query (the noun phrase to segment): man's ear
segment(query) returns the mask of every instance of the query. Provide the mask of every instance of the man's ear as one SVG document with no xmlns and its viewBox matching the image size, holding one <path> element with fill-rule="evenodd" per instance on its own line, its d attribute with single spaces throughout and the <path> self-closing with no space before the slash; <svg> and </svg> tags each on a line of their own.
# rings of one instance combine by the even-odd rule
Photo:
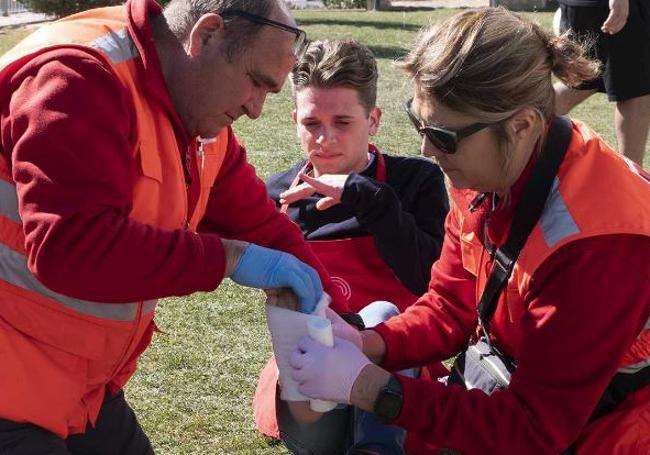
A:
<svg viewBox="0 0 650 455">
<path fill-rule="evenodd" d="M 381 116 L 382 116 L 382 112 L 380 108 L 375 106 L 370 112 L 369 117 L 370 123 L 368 132 L 371 137 L 377 134 L 379 128 Z"/>
<path fill-rule="evenodd" d="M 220 15 L 213 13 L 202 15 L 192 28 L 188 37 L 187 44 L 187 52 L 190 57 L 197 57 L 205 48 L 219 45 L 224 41 L 225 25 L 223 19 Z"/>
</svg>

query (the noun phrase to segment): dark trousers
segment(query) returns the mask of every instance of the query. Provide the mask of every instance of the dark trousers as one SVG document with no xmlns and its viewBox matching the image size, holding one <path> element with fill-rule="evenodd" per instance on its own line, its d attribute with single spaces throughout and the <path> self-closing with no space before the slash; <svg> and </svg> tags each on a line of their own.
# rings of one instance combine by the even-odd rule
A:
<svg viewBox="0 0 650 455">
<path fill-rule="evenodd" d="M 148 438 L 138 423 L 134 413 L 126 401 L 122 390 L 111 396 L 107 395 L 100 411 L 95 428 L 88 425 L 85 433 L 72 435 L 65 440 L 46 430 L 32 424 L 18 423 L 0 419 L 0 455 L 153 455 L 154 453 Z"/>
</svg>

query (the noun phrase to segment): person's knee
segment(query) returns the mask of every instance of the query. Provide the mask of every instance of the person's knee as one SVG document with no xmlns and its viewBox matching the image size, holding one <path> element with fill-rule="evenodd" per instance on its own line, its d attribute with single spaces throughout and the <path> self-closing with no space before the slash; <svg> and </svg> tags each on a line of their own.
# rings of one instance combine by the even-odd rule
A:
<svg viewBox="0 0 650 455">
<path fill-rule="evenodd" d="M 365 327 L 368 328 L 373 327 L 399 314 L 400 312 L 399 308 L 393 303 L 386 301 L 376 301 L 371 303 L 359 311 L 359 314 L 363 320 Z"/>
<path fill-rule="evenodd" d="M 66 440 L 67 446 L 71 453 L 119 453 L 127 455 L 154 455 L 154 450 L 148 437 L 140 425 L 133 410 L 127 402 L 123 390 L 112 393 L 107 393 L 94 426 L 89 425 L 85 432 L 69 436 Z"/>
<path fill-rule="evenodd" d="M 354 450 L 364 450 L 379 453 L 383 455 L 405 455 L 404 446 L 406 431 L 398 426 L 387 425 L 373 413 L 356 408 L 354 409 L 354 442 L 348 454 L 363 452 L 354 452 Z"/>
<path fill-rule="evenodd" d="M 0 454 L 13 455 L 41 455 L 46 453 L 53 455 L 70 455 L 64 440 L 58 436 L 45 429 L 29 423 L 19 423 L 6 420 L 0 418 Z"/>
<path fill-rule="evenodd" d="M 617 102 L 617 108 L 624 117 L 632 117 L 638 120 L 642 118 L 645 122 L 650 116 L 650 95 L 645 95 L 640 97 L 637 97 Z"/>
<path fill-rule="evenodd" d="M 290 413 L 286 402 L 280 401 L 277 411 L 278 424 L 282 441 L 293 454 L 304 455 L 324 455 L 336 453 L 343 453 L 348 443 L 350 420 L 350 408 L 346 406 L 340 406 L 330 412 L 323 414 L 322 418 L 316 422 L 310 424 L 297 421 Z"/>
</svg>

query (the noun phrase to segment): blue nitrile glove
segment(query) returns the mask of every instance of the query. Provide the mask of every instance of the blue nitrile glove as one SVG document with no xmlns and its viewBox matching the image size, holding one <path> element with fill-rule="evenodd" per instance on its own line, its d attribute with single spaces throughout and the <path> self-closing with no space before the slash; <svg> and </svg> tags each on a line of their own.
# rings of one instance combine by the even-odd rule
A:
<svg viewBox="0 0 650 455">
<path fill-rule="evenodd" d="M 323 293 L 322 285 L 317 272 L 310 266 L 302 262 L 292 255 L 284 252 L 263 247 L 251 243 L 245 250 L 238 262 L 230 278 L 237 283 L 245 286 L 264 289 L 283 288 L 291 288 L 299 299 L 301 312 L 309 314 L 313 313 Z"/>
</svg>

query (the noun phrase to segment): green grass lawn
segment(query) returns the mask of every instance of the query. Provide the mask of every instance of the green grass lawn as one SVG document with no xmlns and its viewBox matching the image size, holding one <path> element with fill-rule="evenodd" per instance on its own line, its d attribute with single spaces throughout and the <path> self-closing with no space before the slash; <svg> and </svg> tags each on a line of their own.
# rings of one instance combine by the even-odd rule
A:
<svg viewBox="0 0 650 455">
<path fill-rule="evenodd" d="M 127 389 L 127 395 L 159 454 L 269 454 L 288 453 L 280 446 L 271 444 L 255 432 L 250 404 L 258 372 L 270 354 L 270 344 L 264 321 L 262 292 L 244 289 L 226 281 L 217 292 L 162 301 L 156 321 L 164 334 L 157 334 L 151 347 L 142 358 L 139 371 Z M 443 9 L 430 12 L 402 13 L 348 11 L 300 12 L 296 14 L 311 38 L 356 38 L 368 44 L 378 57 L 380 69 L 379 104 L 384 112 L 381 131 L 375 142 L 382 150 L 404 155 L 419 153 L 419 141 L 402 110 L 402 103 L 410 94 L 409 82 L 392 65 L 393 59 L 403 55 L 422 25 L 449 15 L 457 11 Z M 287 86 L 281 93 L 268 99 L 263 117 L 254 122 L 243 120 L 236 125 L 237 132 L 248 148 L 251 160 L 262 178 L 287 167 L 301 157 L 300 149 L 289 117 L 292 106 L 289 90 Z M 587 120 L 610 144 L 615 144 L 613 125 L 613 108 L 603 95 L 596 95 L 575 110 L 573 116 Z M 27 33 L 23 29 L 0 30 L 0 54 Z M 551 13 L 538 13 L 531 16 L 548 27 L 551 20 Z"/>
<path fill-rule="evenodd" d="M 8 28 L 0 29 L 0 55 L 5 53 L 8 50 L 22 38 L 29 33 L 29 29 L 23 27 L 18 28 Z"/>
</svg>

